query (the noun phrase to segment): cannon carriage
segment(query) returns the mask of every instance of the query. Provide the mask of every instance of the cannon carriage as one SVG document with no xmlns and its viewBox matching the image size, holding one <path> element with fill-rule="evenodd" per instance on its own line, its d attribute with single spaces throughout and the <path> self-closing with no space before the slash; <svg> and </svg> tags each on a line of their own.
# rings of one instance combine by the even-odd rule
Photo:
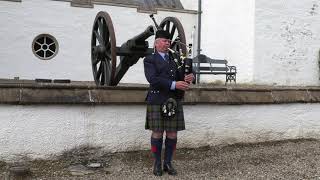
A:
<svg viewBox="0 0 320 180">
<path fill-rule="evenodd" d="M 149 47 L 148 41 L 145 40 L 154 35 L 157 29 L 160 28 L 170 33 L 171 46 L 170 48 L 183 54 L 187 53 L 185 33 L 181 23 L 176 17 L 165 17 L 158 26 L 151 14 L 150 16 L 155 23 L 155 27 L 151 25 L 147 27 L 145 31 L 130 39 L 119 47 L 116 46 L 116 41 L 115 32 L 111 18 L 107 12 L 102 11 L 97 14 L 93 24 L 91 40 L 91 61 L 94 80 L 97 86 L 116 86 L 131 66 L 137 63 L 139 59 L 153 53 L 154 49 Z"/>
</svg>

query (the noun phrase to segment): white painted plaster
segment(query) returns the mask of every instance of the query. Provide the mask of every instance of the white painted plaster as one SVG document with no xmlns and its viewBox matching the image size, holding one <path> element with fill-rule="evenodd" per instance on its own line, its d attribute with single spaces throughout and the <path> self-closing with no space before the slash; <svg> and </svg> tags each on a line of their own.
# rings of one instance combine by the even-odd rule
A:
<svg viewBox="0 0 320 180">
<path fill-rule="evenodd" d="M 57 154 L 81 145 L 89 145 L 97 147 L 103 147 L 104 150 L 113 152 L 117 151 L 138 150 L 149 149 L 150 131 L 144 130 L 145 116 L 145 106 L 112 106 L 114 105 L 102 106 L 60 105 L 43 106 L 0 105 L 0 158 L 5 159 L 13 159 L 26 155 L 32 157 L 47 157 L 53 154 Z M 278 140 L 298 138 L 320 138 L 319 104 L 284 104 L 282 105 L 243 105 L 239 106 L 231 105 L 189 105 L 185 107 L 186 126 L 187 130 L 179 132 L 179 137 L 178 148 L 237 143 L 238 142 L 256 142 L 272 140 Z"/>
<path fill-rule="evenodd" d="M 198 8 L 198 0 L 180 0 L 180 1 L 182 4 L 185 10 L 186 9 L 191 10 L 196 10 L 197 12 Z"/>
<path fill-rule="evenodd" d="M 136 8 L 131 8 L 101 5 L 95 5 L 94 8 L 87 8 L 71 7 L 69 2 L 45 0 L 28 0 L 20 3 L 4 1 L 0 1 L 0 20 L 1 24 L 0 29 L 1 38 L 0 45 L 0 61 L 1 65 L 0 72 L 0 78 L 12 78 L 17 76 L 23 79 L 48 78 L 55 79 L 66 79 L 88 81 L 93 80 L 90 55 L 92 26 L 96 15 L 99 11 L 105 11 L 110 14 L 115 30 L 117 45 L 118 46 L 145 30 L 148 25 L 154 25 L 148 14 L 142 13 L 138 13 Z M 58 41 L 60 46 L 58 55 L 51 60 L 47 61 L 40 60 L 34 56 L 31 49 L 31 45 L 34 38 L 38 35 L 43 33 L 48 33 L 54 36 Z M 170 16 L 175 16 L 182 22 L 187 37 L 187 41 L 191 42 L 191 33 L 196 22 L 196 15 L 192 14 L 163 11 L 159 11 L 155 16 L 159 24 L 163 18 Z M 143 64 L 141 60 L 129 70 L 121 82 L 142 83 L 146 83 L 143 71 Z M 150 40 L 150 48 L 153 44 L 153 40 Z"/>
<path fill-rule="evenodd" d="M 213 58 L 226 58 L 231 65 L 236 65 L 238 69 L 238 82 L 245 83 L 287 85 L 319 85 L 318 55 L 320 40 L 319 32 L 320 26 L 320 0 L 291 1 L 261 0 L 231 1 L 203 0 L 202 29 L 202 52 Z M 0 78 L 11 78 L 18 76 L 23 79 L 46 78 L 67 78 L 73 80 L 92 80 L 90 53 L 90 41 L 92 24 L 97 12 L 104 10 L 110 14 L 114 24 L 118 46 L 139 33 L 152 23 L 147 14 L 137 13 L 135 8 L 95 5 L 94 9 L 71 7 L 69 2 L 34 0 L 26 0 L 21 3 L 4 1 L 0 1 L 0 36 Z M 71 106 L 67 105 L 47 106 L 24 106 L 0 105 L 0 157 L 9 159 L 24 154 L 33 157 L 44 157 L 81 145 L 103 146 L 106 151 L 117 151 L 149 149 L 149 132 L 144 130 L 145 106 Z M 282 105 L 245 105 L 241 106 L 203 105 L 185 106 L 185 110 L 187 130 L 180 133 L 178 147 L 194 147 L 241 142 L 252 142 L 293 138 L 320 138 L 318 104 L 284 104 Z M 34 56 L 31 50 L 31 44 L 34 37 L 42 33 L 48 33 L 56 37 L 60 44 L 59 54 L 50 61 L 41 61 Z M 191 34 L 196 24 L 196 14 L 159 11 L 155 18 L 159 21 L 167 16 L 177 16 L 183 25 L 187 35 L 187 41 L 192 42 Z M 121 82 L 146 83 L 141 60 L 130 69 Z M 223 76 L 212 76 L 202 77 L 203 82 L 211 82 L 217 79 L 225 80 Z M 195 2 L 183 0 L 187 8 L 195 6 Z"/>
<path fill-rule="evenodd" d="M 257 0 L 255 14 L 256 14 L 255 27 L 255 54 L 254 77 L 254 82 L 258 84 L 293 85 L 319 85 L 319 68 L 320 30 L 320 0 L 289 0 Z"/>
<path fill-rule="evenodd" d="M 230 65 L 235 65 L 238 71 L 237 78 L 237 82 L 245 82 L 247 83 L 252 82 L 254 58 L 254 16 L 255 0 L 249 0 L 235 1 L 233 0 L 204 0 L 202 6 L 203 10 L 202 17 L 202 26 L 201 45 L 202 53 L 212 58 L 227 59 Z M 203 82 L 212 82 L 219 79 L 224 82 L 225 78 L 225 75 L 216 76 L 210 75 L 200 77 Z"/>
<path fill-rule="evenodd" d="M 320 29 L 320 0 L 291 1 L 281 0 L 246 0 L 242 1 L 224 0 L 207 0 L 202 2 L 202 53 L 212 58 L 227 59 L 230 65 L 236 65 L 238 70 L 237 82 L 241 83 L 277 85 L 319 85 L 319 47 L 320 37 L 318 29 Z M 137 8 L 131 8 L 101 5 L 96 5 L 92 8 L 85 8 L 71 7 L 69 2 L 57 1 L 29 0 L 20 2 L 0 1 L 0 20 L 3 24 L 0 28 L 1 39 L 0 44 L 0 78 L 12 78 L 17 76 L 23 79 L 45 78 L 60 79 L 65 78 L 73 80 L 93 80 L 90 56 L 90 44 L 92 24 L 97 12 L 102 10 L 108 12 L 111 16 L 115 29 L 118 47 L 127 40 L 143 31 L 148 25 L 153 24 L 148 15 L 143 13 L 137 13 Z M 42 61 L 35 57 L 30 49 L 33 38 L 42 33 L 48 33 L 56 37 L 60 45 L 59 54 L 50 61 Z M 193 14 L 163 11 L 159 11 L 155 18 L 159 21 L 168 16 L 178 17 L 182 23 L 187 37 L 187 43 L 193 43 L 196 51 L 197 21 L 197 15 Z M 142 59 L 137 64 L 131 67 L 121 82 L 146 83 L 143 71 Z M 217 80 L 224 81 L 225 76 L 202 75 L 201 82 L 213 82 Z M 181 0 L 186 9 L 197 10 L 199 1 L 189 0 Z M 150 47 L 154 43 L 150 38 Z"/>
</svg>

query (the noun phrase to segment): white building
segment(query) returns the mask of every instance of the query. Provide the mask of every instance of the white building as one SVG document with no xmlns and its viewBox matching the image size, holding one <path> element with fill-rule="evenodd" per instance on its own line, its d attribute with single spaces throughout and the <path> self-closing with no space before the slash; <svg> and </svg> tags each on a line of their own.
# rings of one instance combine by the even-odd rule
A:
<svg viewBox="0 0 320 180">
<path fill-rule="evenodd" d="M 0 48 L 0 61 L 2 65 L 0 72 L 0 78 L 9 78 L 20 77 L 20 79 L 50 78 L 53 79 L 68 79 L 82 81 L 93 81 L 91 62 L 91 38 L 92 28 L 95 17 L 99 11 L 105 11 L 111 16 L 115 31 L 117 46 L 119 46 L 126 41 L 144 31 L 150 25 L 154 25 L 149 16 L 150 12 L 131 4 L 105 3 L 109 0 L 103 0 L 99 3 L 92 4 L 93 7 L 83 6 L 69 1 L 37 0 L 24 0 L 20 2 L 12 1 L 0 1 L 0 20 L 3 24 L 0 28 L 1 39 Z M 40 34 L 49 34 L 55 37 L 59 45 L 59 50 L 56 56 L 50 60 L 41 60 L 34 55 L 32 49 L 32 43 L 35 37 Z M 179 9 L 173 12 L 167 8 L 163 8 L 156 11 L 155 19 L 159 22 L 167 16 L 174 16 L 178 18 L 184 26 L 188 41 L 192 41 L 191 36 L 192 32 L 196 24 L 196 11 Z M 140 83 L 146 83 L 143 71 L 143 63 L 140 61 L 131 68 L 124 78 L 122 82 Z M 153 42 L 152 38 L 150 38 L 150 47 Z"/>
<path fill-rule="evenodd" d="M 237 66 L 238 74 L 237 80 L 244 83 L 255 84 L 282 85 L 319 85 L 319 62 L 320 24 L 320 9 L 319 11 L 320 1 L 310 0 L 301 1 L 295 0 L 268 0 L 247 0 L 245 1 L 217 0 L 211 1 L 203 1 L 202 47 L 203 53 L 213 57 L 226 58 L 232 64 Z"/>
<path fill-rule="evenodd" d="M 1 38 L 0 47 L 0 59 L 1 63 L 0 78 L 11 78 L 18 77 L 25 79 L 45 78 L 89 81 L 93 80 L 90 55 L 90 46 L 92 26 L 97 12 L 105 11 L 110 14 L 115 30 L 117 46 L 143 31 L 149 25 L 154 24 L 149 17 L 150 11 L 155 10 L 155 17 L 158 22 L 168 16 L 175 16 L 182 22 L 188 43 L 194 43 L 194 53 L 196 53 L 198 23 L 197 25 L 197 16 L 198 2 L 194 0 L 181 0 L 184 9 L 172 9 L 171 5 L 181 1 L 163 1 L 163 8 L 150 9 L 152 1 L 139 7 L 139 1 L 123 1 L 101 0 L 90 1 L 68 0 L 26 0 L 18 1 L 17 0 L 0 1 L 0 20 L 2 24 L 0 31 Z M 228 0 L 207 0 L 202 2 L 201 47 L 202 53 L 214 58 L 227 59 L 231 65 L 236 65 L 238 70 L 237 79 L 238 83 L 280 85 L 319 85 L 319 71 L 318 64 L 319 54 L 320 2 L 316 0 L 307 0 L 303 1 L 293 0 L 272 1 L 258 0 L 247 0 L 239 2 Z M 34 39 L 38 34 L 50 34 L 57 39 L 59 46 L 57 55 L 50 60 L 40 60 L 34 55 L 31 47 Z M 121 82 L 146 83 L 143 73 L 142 60 L 131 68 Z M 203 82 L 211 82 L 224 77 L 210 76 L 200 78 Z M 149 38 L 150 46 L 152 45 L 152 38 Z"/>
<path fill-rule="evenodd" d="M 152 1 L 75 0 L 0 0 L 0 64 L 0 78 L 8 78 L 33 79 L 37 78 L 66 79 L 81 81 L 93 81 L 90 52 L 92 27 L 96 15 L 100 10 L 110 13 L 115 30 L 117 46 L 145 30 L 146 26 L 154 24 L 149 17 L 149 12 L 156 12 L 155 18 L 159 22 L 167 16 L 177 17 L 183 25 L 188 43 L 193 43 L 196 51 L 198 25 L 197 18 L 198 0 L 163 0 L 163 6 L 153 9 Z M 314 86 L 319 84 L 320 4 L 320 0 L 244 0 L 240 1 L 228 0 L 202 0 L 201 47 L 202 53 L 213 58 L 227 59 L 231 65 L 237 66 L 237 83 L 252 84 Z M 88 144 L 105 148 L 110 151 L 119 151 L 145 149 L 149 147 L 149 133 L 143 129 L 145 110 L 144 105 L 130 105 L 82 106 L 63 104 L 47 106 L 30 105 L 30 106 L 0 104 L 0 158 L 8 158 L 25 154 L 34 157 L 54 154 L 81 145 Z M 206 104 L 186 106 L 187 130 L 182 132 L 179 147 L 195 147 L 227 143 L 248 142 L 294 138 L 320 138 L 318 104 L 309 104 L 280 104 L 231 106 Z M 58 41 L 58 54 L 49 60 L 41 60 L 33 54 L 32 43 L 39 34 L 50 34 Z M 131 68 L 120 82 L 146 83 L 143 71 L 143 64 L 141 60 Z M 209 75 L 201 77 L 202 82 L 212 82 L 225 77 Z M 0 92 L 0 97 L 3 98 L 2 92 L 7 92 L 8 88 Z M 173 9 L 172 5 L 182 5 L 184 9 L 179 6 Z M 138 2 L 150 2 L 143 6 Z M 151 37 L 148 44 L 152 45 L 153 41 Z M 23 88 L 14 90 L 22 92 Z M 249 95 L 255 93 L 250 91 Z"/>
</svg>

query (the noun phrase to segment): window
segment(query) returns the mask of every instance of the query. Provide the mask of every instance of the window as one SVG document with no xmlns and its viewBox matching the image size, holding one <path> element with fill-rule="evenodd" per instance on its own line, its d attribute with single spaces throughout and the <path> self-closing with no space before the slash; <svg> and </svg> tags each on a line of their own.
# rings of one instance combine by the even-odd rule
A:
<svg viewBox="0 0 320 180">
<path fill-rule="evenodd" d="M 33 52 L 35 56 L 42 60 L 49 60 L 53 58 L 58 52 L 58 43 L 56 39 L 52 36 L 48 34 L 40 34 L 33 40 L 32 47 Z"/>
</svg>

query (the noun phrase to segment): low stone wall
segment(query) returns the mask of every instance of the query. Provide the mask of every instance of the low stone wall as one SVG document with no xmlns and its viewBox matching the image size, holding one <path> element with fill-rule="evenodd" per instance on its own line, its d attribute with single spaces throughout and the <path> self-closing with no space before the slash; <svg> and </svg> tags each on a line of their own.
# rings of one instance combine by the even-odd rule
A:
<svg viewBox="0 0 320 180">
<path fill-rule="evenodd" d="M 37 83 L 29 82 L 27 83 L 6 83 L 0 84 L 0 103 L 11 104 L 98 104 L 144 104 L 147 91 L 147 85 L 137 84 L 124 84 L 113 87 L 98 87 L 91 83 L 73 83 L 69 84 Z M 225 86 L 203 85 L 194 85 L 186 92 L 185 101 L 186 104 L 200 104 L 204 103 L 215 104 L 269 104 L 292 103 L 316 103 L 320 102 L 320 87 L 294 87 L 250 86 Z"/>
<path fill-rule="evenodd" d="M 136 85 L 128 84 L 115 87 L 97 87 L 91 83 L 51 84 L 38 84 L 31 82 L 24 82 L 20 83 L 1 83 L 0 88 L 0 159 L 15 159 L 27 156 L 33 158 L 37 157 L 46 158 L 77 147 L 86 146 L 99 147 L 103 150 L 112 152 L 138 150 L 145 150 L 149 148 L 150 132 L 144 129 L 145 117 L 145 104 L 144 100 L 147 89 L 147 85 Z M 192 87 L 186 94 L 186 104 L 184 108 L 186 123 L 186 130 L 179 133 L 179 139 L 178 148 L 187 148 L 227 144 L 257 142 L 301 138 L 320 138 L 319 104 L 319 87 L 281 87 L 217 86 L 201 85 Z"/>
</svg>

